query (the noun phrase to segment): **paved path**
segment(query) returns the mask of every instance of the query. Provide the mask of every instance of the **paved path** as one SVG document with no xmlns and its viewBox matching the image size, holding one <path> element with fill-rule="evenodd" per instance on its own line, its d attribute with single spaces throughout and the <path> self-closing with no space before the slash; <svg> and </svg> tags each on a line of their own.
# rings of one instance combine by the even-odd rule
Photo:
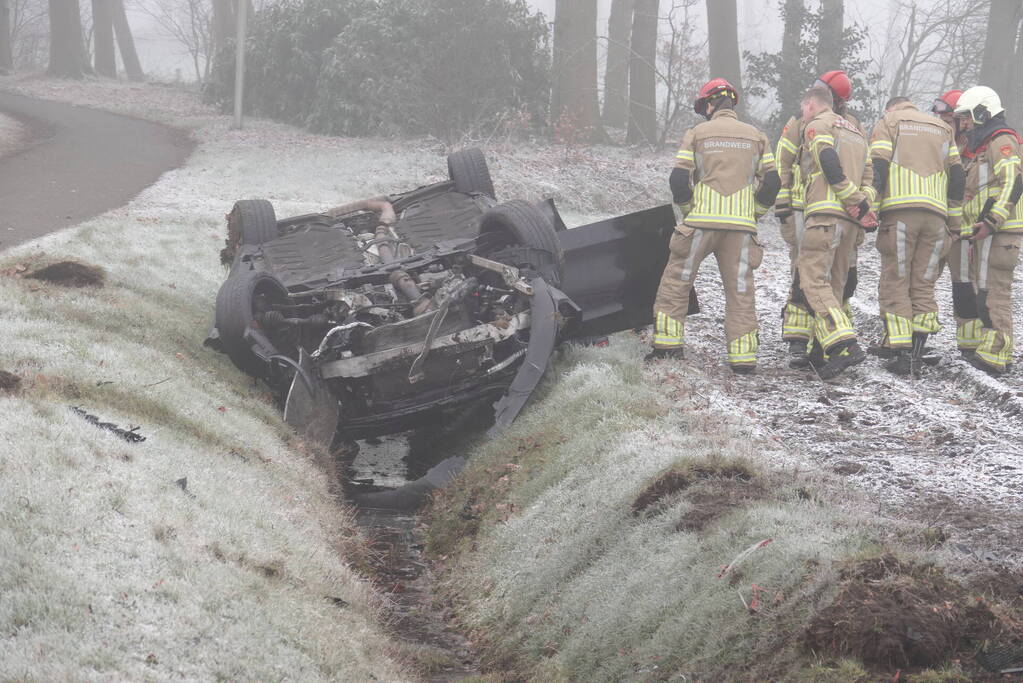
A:
<svg viewBox="0 0 1023 683">
<path fill-rule="evenodd" d="M 0 160 L 0 251 L 85 220 L 125 204 L 165 172 L 180 166 L 195 147 L 185 132 L 164 125 L 77 106 L 0 92 L 0 111 L 21 121 L 31 130 L 32 140 L 26 148 Z"/>
</svg>

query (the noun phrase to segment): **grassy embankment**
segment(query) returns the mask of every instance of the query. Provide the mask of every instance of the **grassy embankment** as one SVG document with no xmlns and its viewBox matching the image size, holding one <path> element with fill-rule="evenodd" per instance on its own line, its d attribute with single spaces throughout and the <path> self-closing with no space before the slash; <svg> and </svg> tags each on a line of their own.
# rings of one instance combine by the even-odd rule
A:
<svg viewBox="0 0 1023 683">
<path fill-rule="evenodd" d="M 625 334 L 608 349 L 570 349 L 545 382 L 545 394 L 499 439 L 479 445 L 460 481 L 437 497 L 428 515 L 430 552 L 441 562 L 445 590 L 464 628 L 482 645 L 486 666 L 496 680 L 756 680 L 859 681 L 888 680 L 901 669 L 901 680 L 930 681 L 974 680 L 980 674 L 972 653 L 985 644 L 1011 642 L 1010 632 L 1019 628 L 1001 605 L 992 604 L 948 578 L 940 567 L 942 558 L 928 529 L 879 518 L 843 482 L 801 469 L 777 443 L 744 427 L 742 417 L 691 392 L 685 374 L 701 370 L 668 363 L 644 371 L 641 343 Z"/>
<path fill-rule="evenodd" d="M 380 626 L 380 597 L 352 568 L 364 560 L 364 547 L 350 515 L 339 506 L 328 471 L 285 428 L 263 390 L 201 344 L 211 322 L 213 296 L 224 274 L 216 256 L 223 237 L 222 217 L 235 198 L 271 188 L 297 196 L 312 155 L 292 155 L 252 139 L 261 129 L 233 135 L 213 117 L 197 134 L 203 143 L 183 168 L 170 173 L 124 209 L 0 255 L 0 370 L 5 371 L 0 407 L 0 675 L 4 680 L 127 679 L 268 679 L 399 680 L 405 678 L 404 652 Z M 102 268 L 105 284 L 75 289 L 24 277 L 38 266 L 70 258 Z M 73 414 L 72 405 L 126 428 L 137 425 L 147 441 L 133 445 Z M 294 177 L 294 185 L 277 179 L 278 173 Z"/>
</svg>

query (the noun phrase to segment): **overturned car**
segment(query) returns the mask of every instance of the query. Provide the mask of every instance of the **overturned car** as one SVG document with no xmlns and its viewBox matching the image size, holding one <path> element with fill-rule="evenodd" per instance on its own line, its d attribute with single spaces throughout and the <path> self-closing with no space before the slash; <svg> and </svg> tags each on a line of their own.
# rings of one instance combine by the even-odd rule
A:
<svg viewBox="0 0 1023 683">
<path fill-rule="evenodd" d="M 401 193 L 348 204 L 319 213 L 278 220 L 270 203 L 261 199 L 237 201 L 228 218 L 228 239 L 222 257 L 231 269 L 217 296 L 214 329 L 207 343 L 226 354 L 238 368 L 270 385 L 283 399 L 285 420 L 309 439 L 328 443 L 336 436 L 356 440 L 400 431 L 463 411 L 468 404 L 494 401 L 495 430 L 512 422 L 541 378 L 556 345 L 567 340 L 588 338 L 648 324 L 659 278 L 667 259 L 667 244 L 675 222 L 670 204 L 568 230 L 551 200 L 535 205 L 519 200 L 498 203 L 485 159 L 479 149 L 466 149 L 448 156 L 449 180 Z"/>
</svg>

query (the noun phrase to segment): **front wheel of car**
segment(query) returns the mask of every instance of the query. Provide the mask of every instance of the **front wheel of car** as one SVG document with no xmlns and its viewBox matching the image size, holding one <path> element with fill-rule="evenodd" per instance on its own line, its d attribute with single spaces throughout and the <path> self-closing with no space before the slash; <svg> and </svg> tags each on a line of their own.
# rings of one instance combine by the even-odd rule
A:
<svg viewBox="0 0 1023 683">
<path fill-rule="evenodd" d="M 490 254 L 508 247 L 521 246 L 529 248 L 532 252 L 525 251 L 518 256 L 515 265 L 520 267 L 525 266 L 537 271 L 549 284 L 559 287 L 563 277 L 565 260 L 563 248 L 553 225 L 546 215 L 530 203 L 522 200 L 513 200 L 493 207 L 482 216 L 480 226 L 481 241 Z"/>
<path fill-rule="evenodd" d="M 222 285 L 217 296 L 215 310 L 216 326 L 223 349 L 236 367 L 248 374 L 259 377 L 265 376 L 268 370 L 267 363 L 256 355 L 245 335 L 250 328 L 258 328 L 257 317 L 269 310 L 272 304 L 287 301 L 288 292 L 281 282 L 269 272 L 243 268 L 236 268 Z"/>
</svg>

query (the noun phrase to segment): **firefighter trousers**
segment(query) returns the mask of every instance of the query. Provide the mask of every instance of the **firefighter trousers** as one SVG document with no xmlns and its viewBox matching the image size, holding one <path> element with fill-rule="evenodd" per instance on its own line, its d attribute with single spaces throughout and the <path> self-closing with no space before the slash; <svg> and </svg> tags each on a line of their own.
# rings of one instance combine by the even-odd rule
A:
<svg viewBox="0 0 1023 683">
<path fill-rule="evenodd" d="M 755 366 L 758 343 L 758 327 L 755 306 L 755 293 L 753 272 L 762 263 L 763 249 L 755 235 L 749 232 L 729 229 L 716 230 L 693 228 L 683 225 L 678 227 L 670 242 L 670 255 L 661 279 L 654 306 L 654 348 L 678 348 L 684 345 L 684 324 L 689 305 L 689 297 L 701 263 L 708 256 L 713 254 L 717 262 L 725 295 L 725 328 L 728 362 L 733 365 Z"/>
<path fill-rule="evenodd" d="M 837 346 L 843 346 L 856 338 L 851 321 L 843 305 L 852 266 L 855 262 L 857 244 L 862 241 L 862 230 L 857 224 L 845 219 L 829 216 L 815 216 L 813 224 L 807 227 L 799 250 L 797 273 L 798 283 L 793 288 L 795 297 L 813 313 L 813 337 L 825 352 L 829 352 Z"/>
<path fill-rule="evenodd" d="M 814 335 L 814 313 L 801 292 L 798 275 L 798 260 L 799 248 L 806 231 L 803 211 L 795 211 L 792 216 L 781 223 L 781 235 L 789 247 L 791 280 L 792 284 L 789 297 L 782 312 L 782 338 L 786 340 L 810 341 Z M 857 248 L 865 239 L 861 229 L 852 256 L 849 260 L 849 271 L 842 294 L 843 311 L 850 320 L 852 316 L 849 301 L 855 292 L 857 281 Z"/>
<path fill-rule="evenodd" d="M 937 302 L 934 295 L 935 283 L 939 275 L 942 258 L 947 255 L 951 240 L 945 227 L 946 219 L 931 212 L 918 209 L 904 209 L 885 212 L 877 233 L 876 246 L 881 258 L 881 268 L 879 282 L 879 310 L 885 332 L 881 346 L 893 349 L 908 349 L 912 347 L 913 332 L 931 334 L 939 330 Z"/>
<path fill-rule="evenodd" d="M 970 260 L 971 242 L 953 239 L 946 258 L 952 284 L 953 311 L 955 316 L 957 329 L 957 345 L 959 349 L 973 351 L 980 345 L 982 324 L 979 318 L 976 295 L 971 275 Z"/>
<path fill-rule="evenodd" d="M 981 340 L 976 349 L 976 357 L 986 365 L 998 371 L 1005 371 L 1007 364 L 1012 362 L 1014 345 L 1012 301 L 1011 303 L 1013 275 L 1019 260 L 1023 233 L 1013 232 L 998 232 L 993 235 L 974 243 L 971 258 L 971 269 L 977 294 L 977 301 L 982 327 L 980 334 Z"/>
</svg>

